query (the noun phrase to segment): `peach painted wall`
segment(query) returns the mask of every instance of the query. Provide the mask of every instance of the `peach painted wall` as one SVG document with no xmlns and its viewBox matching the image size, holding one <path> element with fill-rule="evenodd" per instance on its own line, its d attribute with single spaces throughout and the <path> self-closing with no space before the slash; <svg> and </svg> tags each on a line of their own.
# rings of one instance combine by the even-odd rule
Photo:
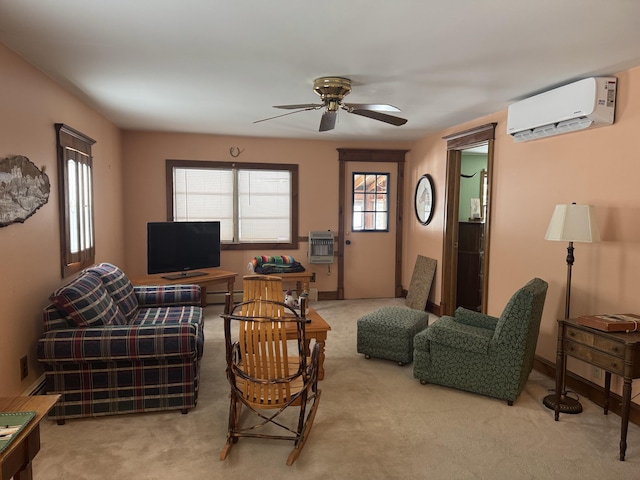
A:
<svg viewBox="0 0 640 480">
<path fill-rule="evenodd" d="M 571 315 L 611 312 L 640 312 L 640 197 L 638 186 L 640 171 L 637 136 L 640 129 L 640 67 L 618 73 L 617 107 L 615 125 L 522 143 L 515 143 L 506 133 L 506 110 L 424 138 L 412 146 L 412 163 L 408 169 L 406 188 L 411 188 L 422 173 L 431 173 L 435 180 L 437 196 L 436 212 L 431 226 L 422 227 L 415 221 L 408 222 L 406 234 L 405 264 L 419 252 L 441 260 L 445 177 L 446 143 L 442 136 L 491 122 L 497 122 L 492 197 L 493 206 L 492 221 L 488 313 L 498 315 L 513 292 L 531 278 L 537 276 L 550 282 L 536 353 L 555 363 L 557 328 L 556 319 L 564 315 L 566 275 L 566 243 L 546 241 L 544 237 L 554 206 L 561 203 L 594 204 L 603 241 L 594 244 L 576 243 L 572 280 Z M 592 377 L 591 369 L 585 364 L 569 359 L 569 369 L 597 383 L 603 382 Z M 436 283 L 435 299 L 441 299 L 440 271 Z M 407 204 L 405 219 L 414 217 Z M 622 388 L 618 378 L 616 388 Z"/>
<path fill-rule="evenodd" d="M 133 275 L 144 275 L 146 271 L 146 222 L 166 220 L 165 159 L 228 161 L 299 164 L 299 236 L 307 236 L 310 230 L 338 230 L 338 148 L 391 148 L 406 149 L 410 144 L 382 144 L 374 142 L 362 143 L 350 143 L 330 141 L 288 140 L 191 134 L 135 132 L 124 132 L 123 145 L 125 154 L 125 204 L 133 207 L 127 209 L 125 221 L 125 232 L 127 248 L 126 261 L 128 272 Z M 326 265 L 311 265 L 307 263 L 308 244 L 300 242 L 298 251 L 223 251 L 221 257 L 221 269 L 238 272 L 238 284 L 242 275 L 249 273 L 246 265 L 257 254 L 289 254 L 304 264 L 308 271 L 315 272 L 317 280 L 312 286 L 320 291 L 336 292 L 337 286 L 336 264 L 331 266 L 331 273 Z M 242 153 L 236 158 L 232 158 L 230 148 L 239 149 Z"/>
<path fill-rule="evenodd" d="M 124 262 L 124 246 L 122 232 L 122 183 L 120 131 L 104 118 L 5 47 L 0 43 L 0 69 L 2 73 L 2 87 L 0 91 L 0 158 L 23 154 L 48 175 L 51 187 L 48 203 L 22 224 L 18 223 L 0 228 L 0 303 L 2 310 L 0 317 L 0 396 L 20 394 L 31 386 L 42 372 L 36 358 L 36 343 L 42 331 L 41 313 L 51 292 L 64 283 L 60 273 L 58 200 L 56 146 L 54 123 L 64 123 L 79 130 L 97 141 L 93 148 L 94 160 L 96 234 L 96 256 L 98 261 L 107 260 L 119 263 Z M 20 381 L 19 358 L 28 355 L 30 375 L 24 380 Z"/>
</svg>

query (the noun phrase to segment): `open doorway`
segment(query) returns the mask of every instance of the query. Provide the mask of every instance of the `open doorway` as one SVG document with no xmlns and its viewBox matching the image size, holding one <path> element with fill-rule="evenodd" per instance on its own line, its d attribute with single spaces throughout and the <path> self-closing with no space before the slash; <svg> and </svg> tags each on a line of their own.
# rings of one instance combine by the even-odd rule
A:
<svg viewBox="0 0 640 480">
<path fill-rule="evenodd" d="M 461 161 L 458 218 L 458 244 L 456 302 L 456 307 L 461 306 L 470 310 L 482 311 L 483 297 L 483 275 L 485 226 L 487 199 L 487 165 L 488 143 L 474 147 L 461 150 Z"/>
<path fill-rule="evenodd" d="M 445 198 L 445 220 L 443 252 L 443 286 L 441 310 L 442 315 L 453 315 L 457 307 L 461 306 L 485 313 L 488 294 L 488 269 L 490 253 L 491 185 L 493 165 L 493 146 L 495 135 L 495 122 L 474 129 L 447 136 L 447 174 Z M 477 177 L 476 181 L 467 181 Z"/>
</svg>

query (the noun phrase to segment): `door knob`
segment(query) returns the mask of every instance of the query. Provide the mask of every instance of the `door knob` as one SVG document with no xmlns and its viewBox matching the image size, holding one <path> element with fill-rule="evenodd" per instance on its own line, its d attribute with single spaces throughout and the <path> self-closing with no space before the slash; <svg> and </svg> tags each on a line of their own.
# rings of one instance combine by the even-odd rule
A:
<svg viewBox="0 0 640 480">
<path fill-rule="evenodd" d="M 346 240 L 346 245 L 350 245 L 351 243 L 351 241 L 350 240 Z"/>
</svg>

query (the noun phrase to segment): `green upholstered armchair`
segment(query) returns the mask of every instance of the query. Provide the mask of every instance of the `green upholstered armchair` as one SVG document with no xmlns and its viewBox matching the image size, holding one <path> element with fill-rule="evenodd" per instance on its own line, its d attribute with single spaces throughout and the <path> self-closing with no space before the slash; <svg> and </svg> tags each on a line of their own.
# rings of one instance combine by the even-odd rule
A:
<svg viewBox="0 0 640 480">
<path fill-rule="evenodd" d="M 521 392 L 532 368 L 542 313 L 548 285 L 544 280 L 534 278 L 512 296 L 499 318 L 462 308 L 457 309 L 454 317 L 444 316 L 414 337 L 414 376 L 424 384 L 433 383 L 481 394 L 505 400 L 511 405 Z"/>
</svg>

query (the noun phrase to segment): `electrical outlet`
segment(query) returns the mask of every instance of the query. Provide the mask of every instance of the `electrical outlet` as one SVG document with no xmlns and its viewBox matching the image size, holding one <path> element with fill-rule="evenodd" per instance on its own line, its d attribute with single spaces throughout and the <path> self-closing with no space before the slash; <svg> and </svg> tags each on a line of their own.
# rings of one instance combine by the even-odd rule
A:
<svg viewBox="0 0 640 480">
<path fill-rule="evenodd" d="M 26 355 L 20 359 L 20 379 L 23 380 L 27 377 L 28 377 L 28 358 Z"/>
<path fill-rule="evenodd" d="M 595 379 L 601 379 L 602 377 L 602 369 L 598 367 L 593 367 L 593 369 L 592 374 Z"/>
</svg>

